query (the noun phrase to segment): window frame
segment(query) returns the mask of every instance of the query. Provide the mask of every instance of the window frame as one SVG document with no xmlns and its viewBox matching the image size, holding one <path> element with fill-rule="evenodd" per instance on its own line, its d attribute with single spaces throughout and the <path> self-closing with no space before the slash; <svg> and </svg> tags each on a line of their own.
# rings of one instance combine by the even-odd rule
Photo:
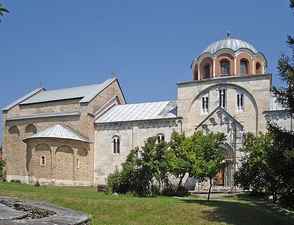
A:
<svg viewBox="0 0 294 225">
<path fill-rule="evenodd" d="M 243 92 L 238 91 L 236 95 L 236 108 L 237 110 L 235 111 L 239 112 L 243 112 L 245 107 L 244 106 L 244 101 L 245 103 L 244 99 L 244 95 L 245 96 Z"/>
<path fill-rule="evenodd" d="M 226 109 L 227 105 L 227 89 L 225 88 L 220 88 L 218 89 L 219 101 L 219 106 L 223 108 L 224 109 Z"/>
<path fill-rule="evenodd" d="M 224 58 L 220 60 L 220 72 L 221 76 L 230 76 L 231 72 L 231 64 L 230 60 L 229 60 L 225 58 Z M 223 71 L 225 70 L 222 69 L 227 69 L 227 73 Z M 226 65 L 226 67 L 223 66 Z"/>
<path fill-rule="evenodd" d="M 46 167 L 46 156 L 45 155 L 41 155 L 40 158 L 40 166 L 42 167 Z"/>
<path fill-rule="evenodd" d="M 209 112 L 209 97 L 207 93 L 205 96 L 204 94 L 201 98 L 201 113 L 204 114 L 208 114 Z"/>
<path fill-rule="evenodd" d="M 158 135 L 157 133 L 157 143 L 160 143 L 165 142 L 165 135 L 163 133 L 159 133 Z"/>
<path fill-rule="evenodd" d="M 249 61 L 247 59 L 243 58 L 240 60 L 240 66 L 239 64 L 240 68 L 240 75 L 248 75 L 249 73 Z M 242 67 L 244 70 L 244 67 L 241 65 L 245 65 L 245 73 L 243 70 L 242 72 Z"/>
<path fill-rule="evenodd" d="M 206 63 L 203 67 L 203 79 L 207 79 L 211 77 L 211 64 L 210 63 Z"/>
<path fill-rule="evenodd" d="M 117 135 L 113 136 L 112 139 L 113 150 L 112 153 L 118 155 L 116 154 L 120 154 L 120 137 Z"/>
</svg>

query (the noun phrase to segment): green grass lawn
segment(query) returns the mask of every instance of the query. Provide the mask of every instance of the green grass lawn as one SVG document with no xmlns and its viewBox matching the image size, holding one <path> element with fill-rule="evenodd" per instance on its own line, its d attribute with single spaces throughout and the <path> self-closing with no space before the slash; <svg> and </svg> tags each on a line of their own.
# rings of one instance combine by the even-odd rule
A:
<svg viewBox="0 0 294 225">
<path fill-rule="evenodd" d="M 85 212 L 91 216 L 93 225 L 103 224 L 130 225 L 158 225 L 179 224 L 188 225 L 192 224 L 203 225 L 218 225 L 222 224 L 235 225 L 289 225 L 294 224 L 294 218 L 289 215 L 283 215 L 276 211 L 257 203 L 253 200 L 242 196 L 229 198 L 225 198 L 208 202 L 204 199 L 198 198 L 180 199 L 169 197 L 140 198 L 129 196 L 121 196 L 107 195 L 103 193 L 97 193 L 94 188 L 60 187 L 45 186 L 39 187 L 35 187 L 28 185 L 9 183 L 0 183 L 0 196 L 11 196 L 26 199 L 50 202 L 57 205 Z"/>
</svg>

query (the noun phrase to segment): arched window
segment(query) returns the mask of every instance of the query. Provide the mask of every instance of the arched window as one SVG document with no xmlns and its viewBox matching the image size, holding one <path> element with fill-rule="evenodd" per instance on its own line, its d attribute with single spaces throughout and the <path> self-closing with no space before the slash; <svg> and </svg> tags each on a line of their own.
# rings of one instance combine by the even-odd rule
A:
<svg viewBox="0 0 294 225">
<path fill-rule="evenodd" d="M 221 75 L 228 76 L 226 75 L 230 75 L 230 61 L 226 59 L 222 59 L 224 60 L 221 60 L 220 64 L 221 70 Z"/>
<path fill-rule="evenodd" d="M 208 63 L 204 65 L 203 70 L 203 78 L 205 79 L 209 78 L 211 74 L 210 75 L 211 71 L 211 65 Z"/>
<path fill-rule="evenodd" d="M 256 74 L 261 74 L 262 72 L 262 67 L 260 63 L 258 61 L 256 64 Z"/>
<path fill-rule="evenodd" d="M 161 133 L 157 135 L 157 142 L 160 143 L 165 141 L 165 137 L 164 134 Z"/>
<path fill-rule="evenodd" d="M 37 128 L 32 124 L 30 124 L 26 126 L 25 131 L 26 133 L 35 134 L 37 133 Z"/>
<path fill-rule="evenodd" d="M 245 75 L 249 74 L 249 63 L 247 59 L 241 59 L 240 62 L 240 73 L 241 75 Z"/>
<path fill-rule="evenodd" d="M 118 136 L 114 136 L 113 139 L 113 153 L 115 154 L 119 154 L 120 152 L 120 138 Z"/>
</svg>

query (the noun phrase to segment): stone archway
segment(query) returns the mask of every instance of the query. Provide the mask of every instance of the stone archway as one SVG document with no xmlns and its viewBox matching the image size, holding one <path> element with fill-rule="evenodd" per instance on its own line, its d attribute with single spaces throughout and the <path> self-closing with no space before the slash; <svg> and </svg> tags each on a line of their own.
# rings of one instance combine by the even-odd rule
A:
<svg viewBox="0 0 294 225">
<path fill-rule="evenodd" d="M 55 178 L 57 180 L 70 180 L 70 181 L 74 180 L 74 152 L 72 148 L 64 145 L 64 146 L 59 147 L 56 151 L 56 155 L 55 157 L 56 161 Z"/>
</svg>

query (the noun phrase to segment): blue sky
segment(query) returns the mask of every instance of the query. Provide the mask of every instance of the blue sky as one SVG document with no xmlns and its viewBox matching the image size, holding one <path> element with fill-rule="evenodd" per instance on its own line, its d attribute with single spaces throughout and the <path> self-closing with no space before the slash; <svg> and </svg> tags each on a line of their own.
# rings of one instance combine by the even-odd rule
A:
<svg viewBox="0 0 294 225">
<path fill-rule="evenodd" d="M 268 71 L 274 74 L 274 84 L 280 84 L 276 76 L 276 66 L 278 58 L 283 52 L 287 52 L 286 35 L 293 34 L 293 15 L 288 6 L 288 0 L 230 0 L 222 1 L 208 0 L 204 1 L 188 0 L 183 1 L 175 0 L 98 0 L 77 1 L 73 0 L 53 0 L 49 1 L 31 0 L 0 0 L 11 12 L 0 22 L 0 41 L 1 45 L 0 60 L 1 71 L 0 80 L 0 106 L 2 107 L 40 85 L 48 89 L 67 87 L 101 82 L 115 74 L 119 79 L 129 103 L 136 102 L 175 99 L 176 95 L 176 83 L 180 81 L 192 80 L 190 66 L 192 59 L 196 56 L 212 42 L 224 38 L 227 31 L 231 32 L 233 37 L 241 38 L 250 42 L 260 51 L 264 53 L 269 62 Z"/>
</svg>

